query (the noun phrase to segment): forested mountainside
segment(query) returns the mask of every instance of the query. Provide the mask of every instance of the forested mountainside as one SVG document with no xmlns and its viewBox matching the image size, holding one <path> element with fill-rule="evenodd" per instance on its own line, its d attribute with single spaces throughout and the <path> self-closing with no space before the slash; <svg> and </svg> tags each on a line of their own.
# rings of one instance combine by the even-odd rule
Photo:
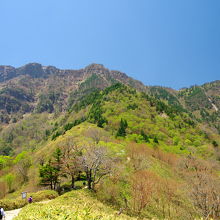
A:
<svg viewBox="0 0 220 220">
<path fill-rule="evenodd" d="M 220 133 L 220 120 L 219 122 L 220 114 L 220 110 L 219 112 L 220 106 L 220 81 L 218 80 L 213 82 L 207 83 L 201 86 L 193 86 L 189 88 L 185 88 L 178 91 L 166 88 L 160 87 L 150 87 L 150 93 L 155 97 L 165 101 L 170 105 L 176 106 L 178 108 L 185 109 L 192 114 L 195 118 L 197 120 L 204 124 L 214 128 L 216 132 Z"/>
<path fill-rule="evenodd" d="M 173 89 L 156 86 L 146 86 L 123 73 L 106 69 L 103 65 L 93 64 L 81 70 L 60 70 L 54 67 L 45 67 L 39 64 L 33 63 L 20 68 L 5 66 L 0 66 L 0 108 L 1 112 L 0 135 L 0 193 L 1 197 L 11 198 L 16 196 L 23 190 L 31 192 L 49 188 L 57 191 L 61 194 L 72 189 L 82 189 L 75 193 L 83 200 L 86 199 L 90 205 L 97 199 L 104 204 L 99 204 L 101 213 L 109 205 L 114 209 L 119 210 L 125 214 L 124 219 L 148 218 L 169 219 L 193 219 L 202 217 L 219 219 L 220 202 L 218 196 L 220 192 L 220 151 L 219 120 L 220 98 L 220 80 L 199 86 L 194 86 L 177 91 Z M 99 214 L 96 209 L 92 210 L 79 205 L 79 218 L 87 210 L 90 217 L 98 218 Z M 73 193 L 66 194 L 67 201 L 64 207 L 66 215 L 72 215 L 68 212 L 68 208 L 74 202 L 71 197 Z M 37 213 L 30 207 L 29 211 L 35 216 L 39 215 L 40 220 L 43 216 L 42 212 Z M 54 203 L 58 205 L 64 202 L 65 195 L 58 198 Z M 50 207 L 52 218 L 56 219 L 55 207 Z M 85 184 L 92 192 L 84 192 Z M 113 216 L 114 211 L 109 209 L 109 215 Z M 25 211 L 20 218 L 25 220 Z M 105 216 L 100 219 L 107 219 L 107 212 Z M 123 219 L 120 215 L 117 219 Z"/>
<path fill-rule="evenodd" d="M 165 101 L 170 105 L 186 110 L 194 115 L 199 120 L 218 130 L 220 129 L 219 120 L 220 98 L 220 81 L 216 81 L 199 86 L 194 86 L 177 91 L 172 89 L 156 86 L 145 86 L 140 82 L 129 77 L 125 74 L 118 71 L 113 71 L 106 69 L 103 65 L 97 64 L 92 64 L 83 69 L 77 70 L 61 70 L 51 66 L 43 66 L 37 63 L 31 63 L 19 68 L 15 68 L 10 66 L 0 66 L 0 120 L 4 123 L 9 123 L 15 121 L 20 118 L 26 113 L 33 112 L 37 113 L 46 112 L 61 112 L 68 111 L 70 107 L 80 99 L 80 98 L 96 89 L 103 89 L 118 82 L 128 85 L 138 90 L 153 96 L 158 99 Z"/>
</svg>

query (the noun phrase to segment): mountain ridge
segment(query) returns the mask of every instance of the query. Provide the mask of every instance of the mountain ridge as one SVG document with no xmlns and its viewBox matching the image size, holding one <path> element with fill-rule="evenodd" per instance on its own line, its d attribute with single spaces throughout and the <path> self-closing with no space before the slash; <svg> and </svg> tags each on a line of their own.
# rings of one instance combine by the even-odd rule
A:
<svg viewBox="0 0 220 220">
<path fill-rule="evenodd" d="M 164 101 L 164 102 L 177 108 L 191 112 L 197 120 L 207 123 L 216 129 L 220 132 L 220 117 L 219 113 L 220 105 L 220 80 L 206 83 L 200 86 L 196 85 L 179 90 L 161 86 L 145 86 L 143 83 L 128 76 L 124 73 L 116 70 L 110 70 L 101 64 L 93 63 L 83 68 L 77 70 L 65 69 L 59 69 L 53 66 L 44 66 L 38 63 L 30 63 L 17 68 L 10 66 L 0 66 L 0 120 L 3 124 L 18 120 L 26 113 L 35 112 L 39 113 L 44 112 L 64 112 L 68 110 L 83 97 L 97 89 L 102 90 L 116 83 L 121 83 L 152 96 L 157 99 Z"/>
<path fill-rule="evenodd" d="M 92 63 L 88 65 L 83 68 L 77 69 L 71 69 L 67 68 L 67 69 L 58 68 L 54 66 L 50 65 L 43 65 L 39 63 L 35 62 L 31 62 L 19 67 L 15 67 L 11 65 L 0 65 L 0 82 L 4 82 L 6 81 L 14 78 L 21 75 L 29 75 L 33 77 L 44 77 L 48 76 L 52 74 L 57 74 L 61 75 L 66 74 L 71 74 L 69 73 L 76 74 L 76 75 L 82 73 L 83 70 L 87 73 L 93 72 L 97 74 L 103 74 L 103 72 L 110 72 L 116 76 L 118 74 L 120 77 L 125 78 L 129 78 L 134 80 L 142 84 L 147 87 L 161 87 L 172 90 L 176 91 L 180 91 L 196 86 L 204 86 L 204 87 L 211 83 L 215 84 L 220 82 L 218 79 L 198 85 L 197 84 L 185 87 L 179 89 L 175 89 L 171 87 L 167 86 L 153 85 L 147 84 L 149 85 L 145 85 L 139 80 L 134 79 L 126 74 L 126 73 L 116 70 L 111 70 L 107 68 L 102 64 L 94 63 Z"/>
</svg>

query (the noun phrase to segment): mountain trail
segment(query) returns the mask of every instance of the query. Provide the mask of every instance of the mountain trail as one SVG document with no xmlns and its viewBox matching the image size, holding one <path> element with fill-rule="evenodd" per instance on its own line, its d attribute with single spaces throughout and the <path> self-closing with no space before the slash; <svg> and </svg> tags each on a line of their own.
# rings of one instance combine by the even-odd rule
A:
<svg viewBox="0 0 220 220">
<path fill-rule="evenodd" d="M 11 220 L 18 215 L 22 208 L 17 209 L 8 211 L 5 211 L 5 220 Z M 37 202 L 40 203 L 44 203 L 42 204 L 48 203 L 52 200 L 44 200 L 46 201 Z"/>
<path fill-rule="evenodd" d="M 11 220 L 18 215 L 18 214 L 21 210 L 21 208 L 19 209 L 12 210 L 8 211 L 5 211 L 5 220 Z"/>
</svg>

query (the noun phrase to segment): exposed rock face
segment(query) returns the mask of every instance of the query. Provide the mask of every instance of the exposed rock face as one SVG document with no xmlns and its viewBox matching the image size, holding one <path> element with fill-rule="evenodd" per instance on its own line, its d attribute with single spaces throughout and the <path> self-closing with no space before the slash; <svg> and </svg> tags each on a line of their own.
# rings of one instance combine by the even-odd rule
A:
<svg viewBox="0 0 220 220">
<path fill-rule="evenodd" d="M 60 76 L 67 78 L 72 81 L 79 82 L 84 80 L 92 75 L 97 75 L 101 76 L 104 80 L 105 81 L 113 81 L 115 80 L 120 82 L 126 84 L 130 85 L 136 88 L 141 90 L 145 90 L 146 88 L 142 83 L 129 77 L 125 74 L 121 72 L 117 71 L 112 71 L 106 68 L 101 64 L 93 64 L 89 65 L 83 69 L 77 70 L 62 70 L 57 68 L 53 66 L 42 66 L 41 64 L 35 63 L 30 63 L 18 68 L 16 68 L 9 66 L 0 66 L 0 82 L 5 82 L 14 78 L 24 75 L 28 75 L 33 78 L 48 78 L 51 76 L 58 77 L 62 77 Z"/>
<path fill-rule="evenodd" d="M 31 63 L 29 64 L 28 64 L 24 66 L 17 69 L 18 75 L 26 75 L 24 74 L 32 76 L 34 78 L 42 77 L 47 74 L 45 72 L 43 69 L 41 64 L 35 63 Z"/>
<path fill-rule="evenodd" d="M 0 82 L 3 82 L 11 79 L 17 76 L 17 73 L 15 68 L 11 66 L 0 66 Z"/>
<path fill-rule="evenodd" d="M 86 73 L 87 72 L 91 72 L 99 74 L 99 73 L 108 72 L 109 70 L 105 68 L 102 64 L 93 64 L 95 63 L 91 64 L 86 67 L 85 68 Z"/>
<path fill-rule="evenodd" d="M 99 64 L 93 64 L 89 65 L 83 69 L 77 70 L 62 70 L 52 66 L 43 66 L 37 63 L 30 63 L 18 68 L 10 66 L 0 66 L 0 121 L 4 122 L 8 122 L 15 116 L 24 114 L 31 111 L 40 112 L 46 111 L 50 112 L 57 111 L 64 111 L 82 97 L 95 89 L 103 89 L 115 83 L 120 82 L 131 86 L 143 91 L 147 88 L 142 83 L 137 81 L 118 71 L 112 71 Z"/>
</svg>

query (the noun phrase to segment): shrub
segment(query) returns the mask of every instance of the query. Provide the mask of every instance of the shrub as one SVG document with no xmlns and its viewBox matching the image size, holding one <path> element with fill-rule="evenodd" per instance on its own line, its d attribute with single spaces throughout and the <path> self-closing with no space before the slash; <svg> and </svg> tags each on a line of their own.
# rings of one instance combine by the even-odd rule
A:
<svg viewBox="0 0 220 220">
<path fill-rule="evenodd" d="M 97 200 L 91 193 L 87 191 L 78 190 L 76 191 L 72 191 L 65 194 L 61 196 L 47 204 L 41 205 L 43 204 L 32 204 L 25 207 L 19 214 L 15 219 L 18 220 L 39 219 L 43 220 L 52 219 L 62 219 L 95 220 L 117 220 L 115 219 L 122 220 L 128 220 L 137 219 L 122 214 L 119 216 L 115 210 L 105 205 Z"/>
<path fill-rule="evenodd" d="M 27 200 L 28 199 L 15 198 L 17 199 L 4 199 L 0 200 L 0 207 L 1 207 L 5 210 L 11 210 L 20 208 L 24 206 L 28 203 Z M 28 194 L 33 196 L 33 202 L 38 202 L 44 200 L 53 199 L 57 197 L 58 195 L 58 193 L 54 191 L 50 190 L 44 190 L 46 191 L 41 191 L 34 193 Z"/>
<path fill-rule="evenodd" d="M 218 147 L 219 146 L 217 142 L 214 140 L 213 139 L 212 143 L 214 147 Z"/>
<path fill-rule="evenodd" d="M 27 202 L 24 198 L 23 200 L 21 199 L 3 199 L 1 200 L 0 201 L 0 207 L 1 207 L 5 210 L 11 210 L 23 207 L 24 206 L 28 203 Z"/>
<path fill-rule="evenodd" d="M 58 194 L 56 191 L 50 190 L 46 190 L 42 191 L 39 191 L 35 193 L 32 194 L 33 200 L 35 202 L 36 202 L 49 199 L 50 200 L 55 198 L 59 195 Z"/>
<path fill-rule="evenodd" d="M 132 175 L 131 180 L 132 197 L 131 202 L 131 208 L 134 213 L 141 214 L 142 211 L 150 204 L 152 197 L 153 194 L 156 190 L 156 185 L 158 181 L 158 177 L 153 172 L 145 170 L 143 171 L 144 170 L 136 172 Z"/>
<path fill-rule="evenodd" d="M 15 175 L 11 173 L 8 173 L 5 177 L 5 181 L 7 184 L 9 192 L 13 191 L 12 190 L 12 185 L 15 179 Z"/>
</svg>

